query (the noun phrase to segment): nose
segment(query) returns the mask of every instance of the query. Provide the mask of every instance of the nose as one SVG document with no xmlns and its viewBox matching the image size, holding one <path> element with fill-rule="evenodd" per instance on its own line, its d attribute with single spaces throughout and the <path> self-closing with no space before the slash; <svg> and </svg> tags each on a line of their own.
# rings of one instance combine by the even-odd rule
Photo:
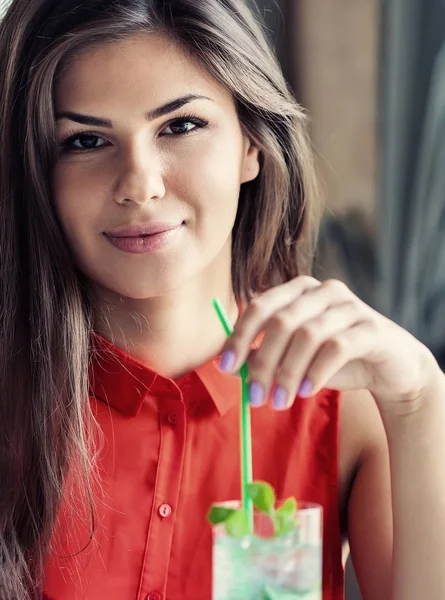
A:
<svg viewBox="0 0 445 600">
<path fill-rule="evenodd" d="M 128 204 L 133 203 L 138 205 L 142 205 L 149 201 L 162 199 L 165 195 L 165 188 L 162 171 L 159 159 L 145 148 L 131 150 L 126 157 L 122 156 L 120 166 L 118 179 L 115 187 L 114 196 L 115 201 L 119 204 Z"/>
</svg>

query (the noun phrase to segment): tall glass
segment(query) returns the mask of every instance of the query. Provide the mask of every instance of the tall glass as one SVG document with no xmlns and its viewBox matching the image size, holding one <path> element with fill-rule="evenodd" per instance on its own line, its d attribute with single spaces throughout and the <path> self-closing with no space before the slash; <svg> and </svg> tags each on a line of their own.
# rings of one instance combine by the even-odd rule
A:
<svg viewBox="0 0 445 600">
<path fill-rule="evenodd" d="M 228 535 L 223 524 L 213 526 L 213 600 L 322 600 L 322 507 L 316 504 L 298 503 L 298 529 L 274 539 L 271 519 L 264 513 L 254 512 L 254 535 L 245 537 L 239 540 Z M 229 502 L 220 505 L 229 508 L 239 508 L 239 502 Z"/>
</svg>

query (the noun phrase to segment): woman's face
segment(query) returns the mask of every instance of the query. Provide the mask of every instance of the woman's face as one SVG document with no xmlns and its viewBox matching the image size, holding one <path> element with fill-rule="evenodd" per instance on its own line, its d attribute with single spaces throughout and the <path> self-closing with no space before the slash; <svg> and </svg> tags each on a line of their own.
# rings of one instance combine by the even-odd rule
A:
<svg viewBox="0 0 445 600">
<path fill-rule="evenodd" d="M 258 153 L 241 130 L 232 96 L 174 43 L 163 37 L 146 34 L 125 41 L 92 48 L 82 54 L 63 72 L 56 85 L 54 101 L 60 150 L 52 181 L 52 190 L 57 212 L 78 266 L 94 282 L 120 295 L 137 299 L 158 296 L 178 288 L 192 278 L 208 276 L 209 269 L 226 271 L 230 261 L 231 234 L 236 214 L 241 183 L 254 179 L 258 173 Z M 136 231 L 112 231 L 119 227 L 142 226 L 142 236 Z"/>
</svg>

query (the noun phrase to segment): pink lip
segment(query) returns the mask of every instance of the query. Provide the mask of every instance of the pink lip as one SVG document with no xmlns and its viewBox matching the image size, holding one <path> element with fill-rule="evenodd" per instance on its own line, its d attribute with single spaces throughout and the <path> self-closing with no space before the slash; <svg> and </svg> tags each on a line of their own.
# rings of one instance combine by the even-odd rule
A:
<svg viewBox="0 0 445 600">
<path fill-rule="evenodd" d="M 109 237 L 117 238 L 122 237 L 139 237 L 145 235 L 149 235 L 161 233 L 178 228 L 182 223 L 174 222 L 176 223 L 166 222 L 153 222 L 149 223 L 136 225 L 122 226 L 104 232 Z"/>
<path fill-rule="evenodd" d="M 134 254 L 146 254 L 151 253 L 164 247 L 171 242 L 182 228 L 182 223 L 174 226 L 170 224 L 166 230 L 165 224 L 152 224 L 154 225 L 138 226 L 116 229 L 106 233 L 105 236 L 111 244 L 122 251 Z M 122 235 L 123 231 L 131 233 L 131 235 Z M 145 233 L 151 228 L 154 233 Z M 141 231 L 141 227 L 144 233 L 138 235 L 137 232 Z M 160 231 L 155 231 L 157 227 Z M 119 231 L 119 235 L 115 234 Z"/>
</svg>

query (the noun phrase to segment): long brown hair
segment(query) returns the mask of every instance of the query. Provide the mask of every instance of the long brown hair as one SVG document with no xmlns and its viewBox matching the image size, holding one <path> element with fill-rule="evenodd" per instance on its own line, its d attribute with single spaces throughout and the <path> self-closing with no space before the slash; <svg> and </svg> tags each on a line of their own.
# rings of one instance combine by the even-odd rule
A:
<svg viewBox="0 0 445 600">
<path fill-rule="evenodd" d="M 173 37 L 234 95 L 242 128 L 260 149 L 261 169 L 257 179 L 242 186 L 233 237 L 233 287 L 238 300 L 309 271 L 312 258 L 316 187 L 312 157 L 303 112 L 290 93 L 261 25 L 259 13 L 252 13 L 243 0 L 14 0 L 0 27 L 0 425 L 0 597 L 5 600 L 40 598 L 44 561 L 50 549 L 55 520 L 60 507 L 68 472 L 82 482 L 84 505 L 94 507 L 91 483 L 95 464 L 94 448 L 87 424 L 94 424 L 88 401 L 88 381 L 93 305 L 87 282 L 76 269 L 51 200 L 50 187 L 51 172 L 57 158 L 52 93 L 55 80 L 74 55 L 94 44 L 110 43 L 141 31 L 157 31 Z"/>
</svg>

